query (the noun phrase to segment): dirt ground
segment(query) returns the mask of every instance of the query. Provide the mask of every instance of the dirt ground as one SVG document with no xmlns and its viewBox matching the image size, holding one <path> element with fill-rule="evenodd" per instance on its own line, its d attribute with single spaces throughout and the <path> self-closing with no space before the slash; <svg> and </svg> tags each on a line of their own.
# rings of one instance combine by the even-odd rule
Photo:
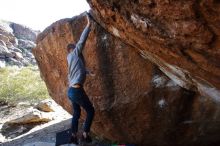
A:
<svg viewBox="0 0 220 146">
<path fill-rule="evenodd" d="M 32 106 L 27 103 L 22 103 L 19 105 L 14 106 L 4 105 L 0 105 L 0 120 L 1 118 L 0 125 L 0 146 L 55 146 L 56 138 L 56 133 L 59 132 L 63 131 L 70 128 L 71 126 L 71 120 L 72 116 L 64 110 L 61 106 L 57 105 L 53 108 L 57 110 L 53 113 L 54 115 L 54 120 L 51 121 L 47 123 L 42 123 L 38 125 L 33 124 L 31 125 L 25 125 L 25 130 L 22 130 L 22 125 L 20 125 L 6 129 L 4 127 L 4 123 L 21 115 L 25 113 Z M 89 145 L 92 146 L 107 146 L 111 144 L 105 144 L 110 142 L 108 142 L 92 134 L 93 138 L 93 143 Z M 62 145 L 65 146 L 75 146 L 70 144 L 68 145 Z M 83 126 L 79 126 L 79 130 L 81 127 Z"/>
</svg>

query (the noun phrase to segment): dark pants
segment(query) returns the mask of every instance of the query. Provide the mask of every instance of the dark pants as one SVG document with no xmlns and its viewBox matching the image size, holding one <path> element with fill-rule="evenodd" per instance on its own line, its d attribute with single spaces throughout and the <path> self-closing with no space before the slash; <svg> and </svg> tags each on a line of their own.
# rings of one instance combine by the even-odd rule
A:
<svg viewBox="0 0 220 146">
<path fill-rule="evenodd" d="M 87 114 L 87 116 L 84 125 L 84 131 L 86 132 L 90 132 L 90 128 L 94 117 L 94 107 L 93 107 L 91 102 L 90 101 L 83 88 L 84 87 L 76 88 L 70 87 L 68 90 L 68 96 L 72 103 L 74 112 L 73 115 L 72 121 L 72 125 L 71 130 L 72 128 L 72 133 L 77 133 L 78 129 L 78 121 L 80 117 L 81 111 L 80 106 L 84 108 Z"/>
</svg>

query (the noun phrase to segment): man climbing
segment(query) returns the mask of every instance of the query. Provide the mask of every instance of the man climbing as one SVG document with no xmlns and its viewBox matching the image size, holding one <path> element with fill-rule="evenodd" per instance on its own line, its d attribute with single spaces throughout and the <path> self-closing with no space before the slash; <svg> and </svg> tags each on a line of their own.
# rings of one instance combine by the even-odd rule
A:
<svg viewBox="0 0 220 146">
<path fill-rule="evenodd" d="M 68 53 L 67 57 L 68 65 L 68 76 L 69 82 L 68 97 L 71 101 L 73 106 L 74 114 L 73 112 L 72 124 L 72 128 L 71 126 L 72 133 L 70 139 L 70 143 L 73 143 L 78 144 L 77 134 L 78 130 L 78 121 L 80 117 L 81 111 L 80 107 L 81 107 L 86 111 L 87 115 L 84 125 L 83 129 L 82 140 L 84 142 L 92 142 L 92 140 L 90 136 L 89 135 L 91 125 L 93 120 L 94 114 L 94 108 L 83 88 L 83 85 L 85 81 L 86 77 L 86 71 L 84 58 L 82 52 L 83 49 L 88 36 L 90 31 L 91 22 L 90 21 L 89 14 L 87 14 L 87 25 L 83 31 L 81 35 L 80 39 L 76 44 L 68 44 L 67 49 Z"/>
</svg>

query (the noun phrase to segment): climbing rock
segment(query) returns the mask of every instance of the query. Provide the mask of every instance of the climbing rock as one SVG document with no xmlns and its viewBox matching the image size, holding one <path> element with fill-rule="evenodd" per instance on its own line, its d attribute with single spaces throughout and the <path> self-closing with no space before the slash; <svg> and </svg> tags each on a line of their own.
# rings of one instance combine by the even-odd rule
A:
<svg viewBox="0 0 220 146">
<path fill-rule="evenodd" d="M 220 29 L 219 25 L 220 17 L 220 7 L 219 2 L 212 0 L 206 0 L 196 1 L 192 0 L 182 1 L 146 0 L 87 0 L 92 8 L 93 17 L 107 30 L 127 43 L 131 45 L 142 54 L 143 57 L 158 65 L 161 70 L 174 81 L 179 85 L 187 89 L 198 91 L 204 96 L 208 97 L 212 97 L 214 101 L 220 102 L 220 53 L 219 49 L 220 45 Z"/>
<path fill-rule="evenodd" d="M 220 142 L 219 140 L 220 122 L 219 103 L 214 101 L 210 96 L 203 96 L 196 92 L 189 91 L 179 86 L 177 82 L 173 79 L 168 78 L 165 74 L 160 71 L 161 67 L 159 68 L 148 60 L 143 58 L 135 48 L 125 43 L 120 39 L 112 35 L 95 22 L 92 22 L 92 26 L 90 34 L 83 51 L 87 68 L 93 72 L 94 76 L 88 76 L 85 85 L 85 89 L 95 108 L 95 118 L 92 127 L 93 132 L 102 137 L 121 143 L 130 143 L 142 145 L 156 145 L 160 146 L 181 145 L 212 145 Z M 67 95 L 68 84 L 67 77 L 67 65 L 66 58 L 67 54 L 66 47 L 69 43 L 76 43 L 86 23 L 82 15 L 69 19 L 65 19 L 58 21 L 50 26 L 40 34 L 37 39 L 37 47 L 33 49 L 41 74 L 47 86 L 49 93 L 53 99 L 69 112 L 72 113 L 72 107 Z M 132 37 L 138 35 L 134 32 L 129 36 Z M 115 32 L 117 35 L 120 31 L 115 28 Z M 85 120 L 85 111 L 82 116 Z"/>
</svg>

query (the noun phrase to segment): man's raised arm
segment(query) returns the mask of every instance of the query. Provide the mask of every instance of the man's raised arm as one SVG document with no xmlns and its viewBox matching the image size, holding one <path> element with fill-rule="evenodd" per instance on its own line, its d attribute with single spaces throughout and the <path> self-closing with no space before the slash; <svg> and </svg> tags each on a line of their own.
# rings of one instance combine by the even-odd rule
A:
<svg viewBox="0 0 220 146">
<path fill-rule="evenodd" d="M 81 52 L 82 54 L 82 51 L 84 47 L 86 41 L 88 37 L 90 30 L 90 28 L 91 24 L 90 19 L 87 13 L 87 26 L 86 27 L 83 31 L 80 37 L 80 40 L 77 42 L 76 47 L 74 50 L 74 54 L 75 52 L 78 56 Z"/>
</svg>

